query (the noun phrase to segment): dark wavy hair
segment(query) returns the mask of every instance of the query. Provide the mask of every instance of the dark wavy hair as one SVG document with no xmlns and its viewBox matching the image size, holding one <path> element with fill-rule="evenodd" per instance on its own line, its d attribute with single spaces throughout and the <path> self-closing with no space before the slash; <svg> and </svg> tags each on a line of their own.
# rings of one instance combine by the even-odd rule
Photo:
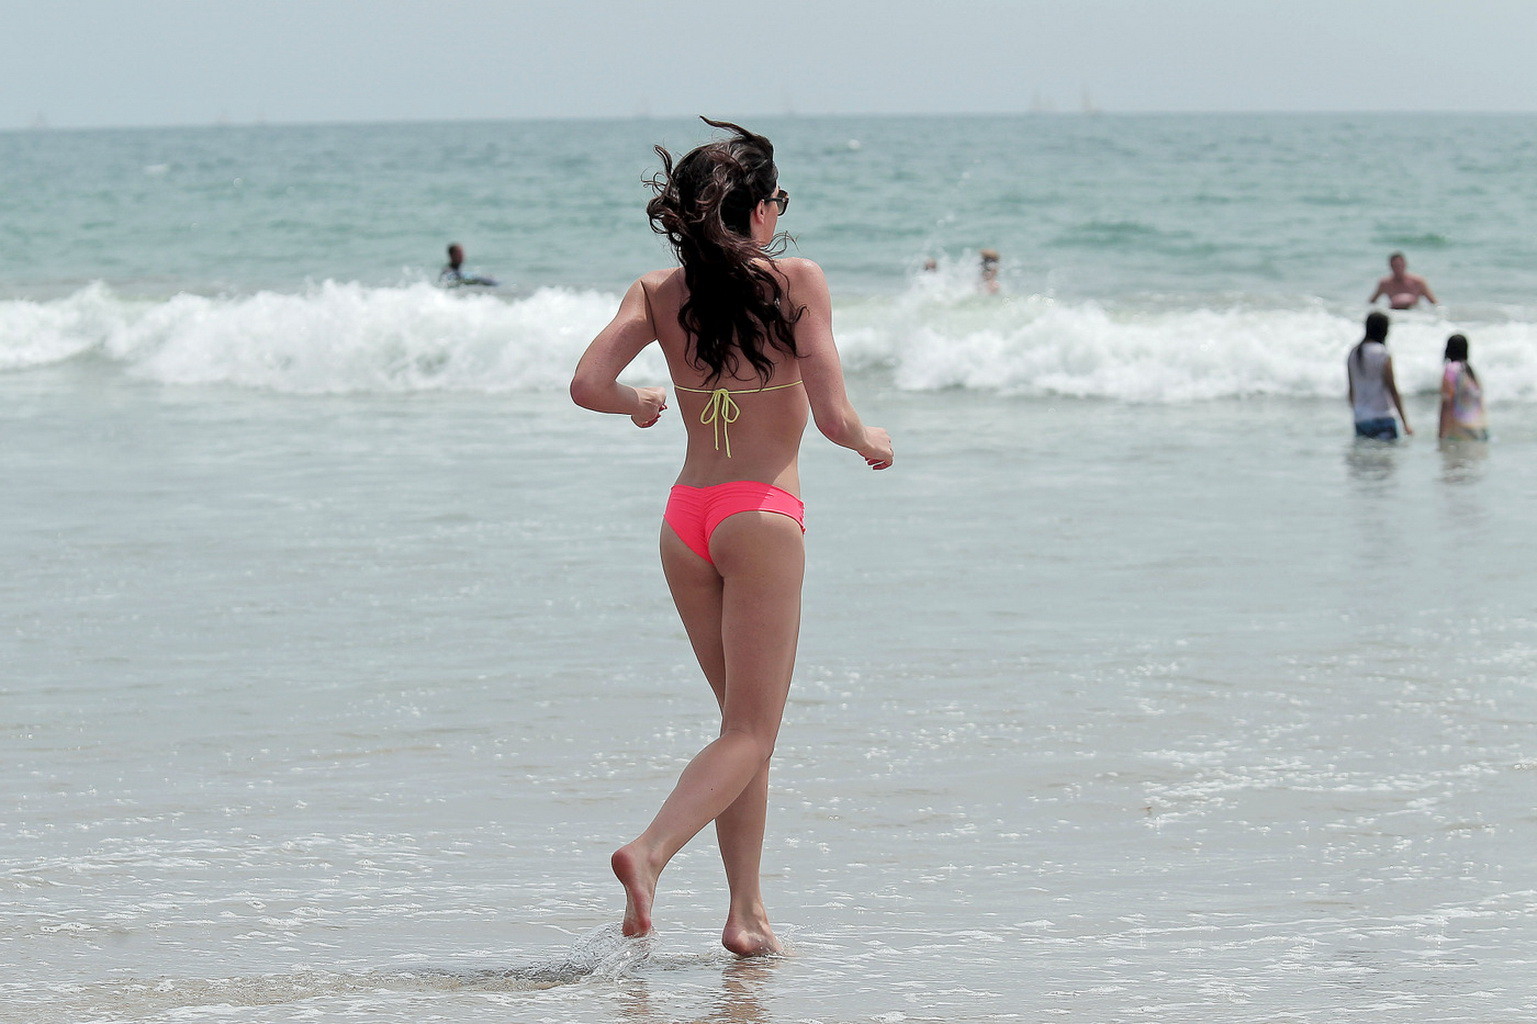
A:
<svg viewBox="0 0 1537 1024">
<path fill-rule="evenodd" d="M 1443 358 L 1445 362 L 1462 362 L 1472 380 L 1477 384 L 1478 380 L 1469 362 L 1469 343 L 1465 335 L 1459 333 L 1449 336 L 1445 347 Z"/>
<path fill-rule="evenodd" d="M 656 192 L 645 208 L 654 231 L 667 237 L 682 267 L 689 296 L 678 312 L 679 323 L 692 342 L 691 360 L 715 383 L 723 376 L 737 377 L 743 359 L 765 384 L 774 374 L 770 348 L 797 356 L 793 328 L 804 312 L 804 306 L 785 313 L 782 279 L 763 264 L 763 257 L 781 254 L 787 237 L 779 234 L 768 247 L 761 247 L 751 238 L 751 214 L 758 203 L 776 194 L 778 179 L 771 141 L 735 124 L 701 117 L 708 125 L 733 132 L 732 137 L 699 146 L 675 162 L 662 146 L 655 147 L 664 169 L 646 183 Z"/>
<path fill-rule="evenodd" d="M 1468 339 L 1460 333 L 1449 336 L 1444 351 L 1444 361 L 1452 361 L 1467 362 L 1469 351 Z"/>
<path fill-rule="evenodd" d="M 1352 358 L 1358 371 L 1362 370 L 1364 357 L 1362 351 L 1365 344 L 1369 342 L 1377 342 L 1385 345 L 1390 325 L 1390 318 L 1380 311 L 1374 311 L 1368 315 L 1365 321 L 1363 338 L 1352 351 Z"/>
</svg>

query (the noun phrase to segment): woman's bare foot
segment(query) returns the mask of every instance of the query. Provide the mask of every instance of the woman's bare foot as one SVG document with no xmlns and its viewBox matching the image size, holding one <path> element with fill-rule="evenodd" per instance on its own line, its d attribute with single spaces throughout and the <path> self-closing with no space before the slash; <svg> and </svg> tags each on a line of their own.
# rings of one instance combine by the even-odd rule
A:
<svg viewBox="0 0 1537 1024">
<path fill-rule="evenodd" d="M 761 905 L 754 910 L 738 914 L 734 909 L 728 916 L 728 920 L 722 934 L 722 943 L 725 948 L 740 957 L 750 957 L 782 954 L 783 950 L 769 923 L 766 914 Z"/>
<path fill-rule="evenodd" d="M 634 844 L 629 844 L 616 851 L 611 858 L 612 869 L 626 891 L 626 906 L 621 933 L 627 937 L 639 937 L 649 934 L 652 928 L 651 911 L 658 876 L 647 866 L 645 858 L 632 848 Z"/>
</svg>

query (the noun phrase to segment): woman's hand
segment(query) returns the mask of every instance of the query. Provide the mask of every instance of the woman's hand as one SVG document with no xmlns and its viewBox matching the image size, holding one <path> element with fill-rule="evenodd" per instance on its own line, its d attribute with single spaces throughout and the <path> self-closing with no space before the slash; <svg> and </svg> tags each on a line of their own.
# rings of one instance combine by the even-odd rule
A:
<svg viewBox="0 0 1537 1024">
<path fill-rule="evenodd" d="M 876 427 L 865 427 L 866 444 L 858 450 L 858 454 L 863 457 L 871 468 L 877 470 L 888 468 L 893 464 L 894 456 L 890 435 L 886 430 Z"/>
<path fill-rule="evenodd" d="M 659 419 L 662 412 L 667 408 L 666 399 L 666 388 L 658 386 L 634 388 L 638 402 L 638 409 L 630 416 L 637 427 L 646 428 L 653 426 Z"/>
</svg>

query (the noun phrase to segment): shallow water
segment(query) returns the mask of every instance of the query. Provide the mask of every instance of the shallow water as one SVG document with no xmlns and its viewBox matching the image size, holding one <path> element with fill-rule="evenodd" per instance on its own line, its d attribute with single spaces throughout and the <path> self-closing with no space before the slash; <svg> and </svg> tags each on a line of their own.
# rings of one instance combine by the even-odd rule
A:
<svg viewBox="0 0 1537 1024">
<path fill-rule="evenodd" d="M 668 606 L 654 556 L 657 517 L 678 451 L 676 421 L 642 434 L 541 393 L 304 396 L 136 382 L 95 361 L 0 378 L 6 500 L 0 504 L 0 647 L 7 667 L 0 730 L 14 767 L 0 782 L 9 825 L 0 846 L 0 1018 L 22 1021 L 226 1019 L 936 1021 L 1511 1021 L 1537 1011 L 1531 959 L 1537 880 L 1530 849 L 1537 631 L 1528 594 L 1534 431 L 1507 414 L 1492 445 L 1443 451 L 1422 437 L 1395 446 L 1353 445 L 1339 402 L 1281 399 L 1158 405 L 895 390 L 878 374 L 854 381 L 868 419 L 893 429 L 901 461 L 882 475 L 819 443 L 807 451 L 808 628 L 777 762 L 766 890 L 793 957 L 735 964 L 715 945 L 725 898 L 712 843 L 698 840 L 664 877 L 656 940 L 638 949 L 612 935 L 622 901 L 605 856 L 643 823 L 684 762 L 711 734 L 711 703 Z"/>
<path fill-rule="evenodd" d="M 1529 301 L 1537 119 L 1457 117 L 1104 118 L 788 119 L 758 126 L 776 139 L 800 250 L 828 268 L 852 388 L 866 417 L 896 435 L 898 466 L 880 475 L 813 438 L 804 462 L 810 567 L 801 658 L 777 760 L 765 888 L 790 957 L 739 964 L 718 947 L 724 887 L 708 837 L 681 854 L 664 878 L 653 941 L 624 942 L 607 854 L 642 826 L 685 762 L 713 733 L 713 707 L 666 597 L 654 555 L 660 510 L 682 446 L 675 418 L 646 433 L 573 409 L 561 393 L 573 362 L 634 274 L 665 259 L 639 212 L 654 141 L 685 147 L 703 134 L 682 122 L 414 125 L 0 134 L 0 217 L 14 242 L 0 261 L 0 803 L 0 1021 L 296 1021 L 1214 1022 L 1503 1024 L 1537 1017 L 1532 787 L 1537 629 L 1532 593 L 1537 306 Z M 1404 247 L 1447 305 L 1394 317 L 1391 347 L 1419 435 L 1391 447 L 1350 441 L 1341 364 L 1387 250 Z M 1464 331 L 1490 399 L 1493 443 L 1441 448 L 1430 438 L 1442 342 Z M 428 286 L 449 236 L 507 284 L 493 294 L 446 293 Z M 1002 298 L 975 294 L 975 249 L 1004 250 Z M 636 383 L 661 379 L 649 355 L 632 370 Z"/>
</svg>

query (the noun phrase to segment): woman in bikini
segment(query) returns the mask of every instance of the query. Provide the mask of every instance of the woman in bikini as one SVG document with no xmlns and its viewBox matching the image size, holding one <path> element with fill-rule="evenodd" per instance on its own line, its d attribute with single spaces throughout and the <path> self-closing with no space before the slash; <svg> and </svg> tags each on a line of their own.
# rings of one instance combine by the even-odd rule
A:
<svg viewBox="0 0 1537 1024">
<path fill-rule="evenodd" d="M 782 257 L 776 226 L 788 206 L 768 140 L 734 124 L 705 120 L 731 137 L 698 147 L 676 162 L 659 146 L 663 168 L 646 209 L 654 230 L 668 237 L 681 267 L 649 273 L 630 286 L 613 321 L 594 339 L 579 362 L 570 389 L 576 404 L 600 412 L 628 415 L 637 427 L 653 426 L 667 407 L 665 388 L 621 386 L 617 376 L 654 340 L 664 352 L 688 435 L 685 460 L 664 512 L 660 551 L 665 577 L 695 654 L 720 706 L 720 735 L 693 758 L 645 832 L 612 854 L 612 867 L 626 893 L 623 935 L 649 934 L 657 879 L 673 855 L 713 820 L 731 897 L 721 942 L 740 957 L 781 951 L 763 906 L 759 875 L 767 802 L 769 766 L 788 693 L 798 638 L 804 553 L 797 459 L 808 412 L 828 440 L 858 453 L 874 470 L 890 467 L 894 455 L 886 431 L 863 425 L 848 398 L 831 328 L 831 303 L 823 272 L 810 260 Z"/>
</svg>

